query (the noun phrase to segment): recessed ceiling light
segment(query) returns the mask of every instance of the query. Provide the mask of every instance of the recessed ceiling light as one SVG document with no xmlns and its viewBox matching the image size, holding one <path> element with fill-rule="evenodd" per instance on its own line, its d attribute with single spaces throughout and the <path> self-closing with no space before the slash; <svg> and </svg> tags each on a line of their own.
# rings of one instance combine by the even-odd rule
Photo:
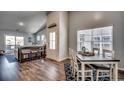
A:
<svg viewBox="0 0 124 93">
<path fill-rule="evenodd" d="M 100 20 L 102 18 L 102 14 L 100 13 L 95 13 L 94 16 L 95 20 Z"/>
<path fill-rule="evenodd" d="M 19 25 L 22 26 L 25 24 L 23 22 L 19 22 Z"/>
</svg>

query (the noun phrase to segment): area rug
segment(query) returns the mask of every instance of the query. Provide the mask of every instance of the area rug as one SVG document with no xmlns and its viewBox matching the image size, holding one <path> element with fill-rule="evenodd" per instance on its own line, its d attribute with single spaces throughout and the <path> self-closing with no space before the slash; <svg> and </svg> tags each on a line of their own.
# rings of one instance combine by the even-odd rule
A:
<svg viewBox="0 0 124 93">
<path fill-rule="evenodd" d="M 75 81 L 75 79 L 73 73 L 72 67 L 71 64 L 67 63 L 65 64 L 64 65 L 64 66 L 66 78 L 67 81 Z"/>
<path fill-rule="evenodd" d="M 76 76 L 73 75 L 73 72 L 71 64 L 67 63 L 65 64 L 64 65 L 64 66 L 66 78 L 67 81 L 76 81 Z M 99 81 L 109 81 L 111 79 L 108 77 L 103 77 L 99 78 Z M 93 72 L 93 80 L 96 81 L 96 69 L 94 69 Z M 90 81 L 90 78 L 86 77 L 88 78 L 85 78 L 85 81 Z M 79 81 L 82 81 L 82 78 L 79 78 Z"/>
<path fill-rule="evenodd" d="M 5 55 L 8 61 L 8 62 L 13 63 L 14 62 L 18 62 L 18 61 L 14 55 Z"/>
</svg>

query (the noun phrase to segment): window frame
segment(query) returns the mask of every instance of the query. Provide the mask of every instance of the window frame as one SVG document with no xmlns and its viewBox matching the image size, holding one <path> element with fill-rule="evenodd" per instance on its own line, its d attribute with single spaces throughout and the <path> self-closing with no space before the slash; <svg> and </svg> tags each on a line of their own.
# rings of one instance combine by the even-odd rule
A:
<svg viewBox="0 0 124 93">
<path fill-rule="evenodd" d="M 5 35 L 5 46 L 7 50 L 7 46 L 14 46 L 14 48 L 10 50 L 17 49 L 17 46 L 24 46 L 24 41 L 25 43 L 24 38 L 26 37 L 22 36 L 10 35 Z M 14 44 L 7 44 L 7 36 L 11 36 L 14 37 Z M 23 45 L 18 45 L 16 41 L 17 39 L 17 37 L 23 37 Z"/>
<path fill-rule="evenodd" d="M 39 35 L 38 34 L 36 38 L 37 42 L 40 42 L 41 40 L 41 36 Z"/>
<path fill-rule="evenodd" d="M 49 49 L 54 50 L 56 49 L 56 32 L 50 32 L 49 35 Z M 54 36 L 54 37 L 53 38 L 53 36 Z"/>
<path fill-rule="evenodd" d="M 111 35 L 108 35 L 108 36 L 110 36 L 110 41 L 109 42 L 108 41 L 105 41 L 103 40 L 103 36 L 107 36 L 107 34 L 105 34 L 104 35 L 102 34 L 102 31 L 100 32 L 101 34 L 100 34 L 100 37 L 102 37 L 102 41 L 97 41 L 100 42 L 100 45 L 102 45 L 102 48 L 101 49 L 105 49 L 103 48 L 103 45 L 105 46 L 105 44 L 107 44 L 107 42 L 109 43 L 112 43 L 109 46 L 111 51 L 112 50 L 113 51 L 113 25 L 110 25 L 111 26 L 99 27 L 99 28 L 93 28 L 93 29 L 85 29 L 88 30 L 92 32 L 91 38 L 92 38 L 92 40 L 91 40 L 91 50 L 92 50 L 92 48 L 94 48 L 93 46 L 94 46 L 94 44 L 96 41 L 93 41 L 93 37 L 95 37 L 95 35 L 93 35 L 93 32 L 95 29 L 98 30 L 98 29 L 104 29 L 105 28 L 108 27 L 108 29 L 111 29 L 111 32 L 110 33 L 111 33 Z M 82 42 L 80 41 L 80 37 L 79 36 L 81 32 L 86 30 L 79 30 L 79 31 L 77 31 L 77 51 L 81 51 L 81 47 L 80 47 L 81 46 L 80 43 L 83 43 L 88 41 L 82 41 Z M 96 35 L 96 37 L 98 36 Z M 104 44 L 104 42 L 106 43 Z M 101 44 L 102 43 L 102 44 Z"/>
</svg>

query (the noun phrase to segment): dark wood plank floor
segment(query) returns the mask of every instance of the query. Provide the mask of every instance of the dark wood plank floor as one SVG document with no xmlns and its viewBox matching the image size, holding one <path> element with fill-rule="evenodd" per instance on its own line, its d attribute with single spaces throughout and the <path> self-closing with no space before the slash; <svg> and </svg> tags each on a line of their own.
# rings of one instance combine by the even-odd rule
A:
<svg viewBox="0 0 124 93">
<path fill-rule="evenodd" d="M 28 81 L 26 80 L 35 81 L 61 81 L 65 80 L 64 63 L 65 62 L 59 62 L 53 61 L 49 59 L 45 59 L 39 60 L 29 61 L 21 63 L 17 62 L 9 62 L 5 56 L 0 56 L 0 80 L 3 81 L 1 80 L 8 81 L 13 81 L 11 80 L 17 81 L 15 80 L 20 81 L 20 80 L 23 81 Z"/>
<path fill-rule="evenodd" d="M 29 81 L 27 80 L 32 81 L 64 81 L 66 80 L 64 69 L 64 63 L 68 63 L 71 61 L 67 60 L 63 61 L 64 62 L 59 62 L 53 61 L 49 59 L 45 59 L 39 60 L 29 61 L 21 63 L 17 62 L 9 62 L 5 56 L 0 56 L 0 80 L 3 81 Z M 119 80 L 124 80 L 124 73 L 123 71 L 119 71 Z"/>
<path fill-rule="evenodd" d="M 65 75 L 63 62 L 57 62 L 47 59 L 44 59 L 40 60 L 36 60 L 28 62 L 21 63 L 20 66 L 20 73 L 19 71 L 20 80 L 34 80 L 38 81 L 36 80 L 51 81 L 56 81 L 65 80 Z"/>
<path fill-rule="evenodd" d="M 10 81 L 14 80 L 12 81 L 19 80 L 19 63 L 18 62 L 14 62 L 10 63 L 5 56 L 0 56 L 0 80 L 3 81 L 8 81 L 12 80 Z"/>
</svg>

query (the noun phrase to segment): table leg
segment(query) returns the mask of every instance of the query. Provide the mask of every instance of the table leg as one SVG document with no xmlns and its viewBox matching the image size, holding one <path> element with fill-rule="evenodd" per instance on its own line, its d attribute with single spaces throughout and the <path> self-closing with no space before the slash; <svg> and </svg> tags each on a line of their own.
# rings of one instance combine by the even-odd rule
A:
<svg viewBox="0 0 124 93">
<path fill-rule="evenodd" d="M 113 71 L 114 69 L 114 73 L 113 77 L 115 81 L 118 81 L 118 63 L 116 63 L 115 62 L 114 67 Z"/>
<path fill-rule="evenodd" d="M 85 65 L 82 61 L 82 81 L 85 81 Z"/>
<path fill-rule="evenodd" d="M 113 64 L 114 63 L 110 64 L 110 81 L 114 80 L 113 79 Z"/>
</svg>

